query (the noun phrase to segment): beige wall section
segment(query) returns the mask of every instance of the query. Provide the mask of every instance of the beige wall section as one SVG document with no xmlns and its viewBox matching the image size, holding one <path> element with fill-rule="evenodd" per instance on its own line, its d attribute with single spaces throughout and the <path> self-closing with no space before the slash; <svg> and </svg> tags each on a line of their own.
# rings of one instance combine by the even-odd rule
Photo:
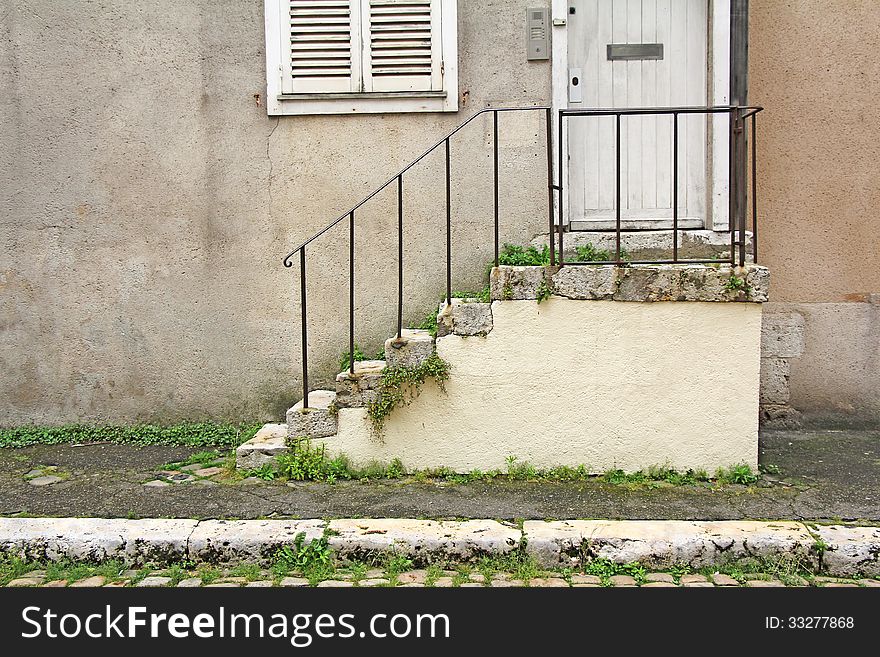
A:
<svg viewBox="0 0 880 657">
<path fill-rule="evenodd" d="M 549 63 L 525 61 L 525 0 L 459 1 L 460 112 L 456 114 L 267 118 L 265 107 L 263 0 L 120 1 L 20 0 L 0 11 L 0 313 L 0 423 L 161 420 L 204 417 L 278 417 L 298 396 L 299 327 L 295 272 L 279 265 L 285 252 L 350 206 L 448 130 L 488 103 L 533 104 L 549 99 Z M 453 142 L 455 287 L 475 286 L 491 251 L 491 123 L 478 121 Z M 435 307 L 443 284 L 443 190 L 439 155 L 406 179 L 406 316 L 417 317 Z M 393 331 L 396 271 L 395 198 L 388 193 L 359 215 L 358 342 L 373 350 Z M 537 117 L 502 117 L 502 238 L 524 243 L 543 228 L 547 211 L 542 132 Z M 331 374 L 347 340 L 347 240 L 344 227 L 310 249 L 311 359 L 318 373 Z"/>
<path fill-rule="evenodd" d="M 539 305 L 533 301 L 497 301 L 493 303 L 494 328 L 486 338 L 447 336 L 437 340 L 437 352 L 452 365 L 445 395 L 432 384 L 409 406 L 393 411 L 383 441 L 371 437 L 364 409 L 339 409 L 339 434 L 324 440 L 331 451 L 346 453 L 354 462 L 387 461 L 398 456 L 408 468 L 447 467 L 460 470 L 505 468 L 505 459 L 511 454 L 538 467 L 586 464 L 593 472 L 616 468 L 631 470 L 667 463 L 678 468 L 716 468 L 744 462 L 756 468 L 761 305 L 745 303 L 572 301 L 555 297 Z"/>
<path fill-rule="evenodd" d="M 758 180 L 760 260 L 774 272 L 770 300 L 776 302 L 765 311 L 800 312 L 804 317 L 805 351 L 791 363 L 791 405 L 805 413 L 806 420 L 880 423 L 880 320 L 876 299 L 880 289 L 878 238 L 880 231 L 880 112 L 876 111 L 880 74 L 880 13 L 876 0 L 753 0 L 750 4 L 750 100 L 767 108 L 758 121 Z"/>
</svg>

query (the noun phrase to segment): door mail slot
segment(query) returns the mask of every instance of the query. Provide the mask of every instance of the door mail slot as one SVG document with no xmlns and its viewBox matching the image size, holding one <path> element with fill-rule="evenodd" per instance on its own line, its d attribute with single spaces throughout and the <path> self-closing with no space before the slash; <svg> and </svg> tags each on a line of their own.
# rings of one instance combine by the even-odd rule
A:
<svg viewBox="0 0 880 657">
<path fill-rule="evenodd" d="M 607 44 L 607 60 L 663 60 L 663 43 L 649 43 L 647 44 Z"/>
</svg>

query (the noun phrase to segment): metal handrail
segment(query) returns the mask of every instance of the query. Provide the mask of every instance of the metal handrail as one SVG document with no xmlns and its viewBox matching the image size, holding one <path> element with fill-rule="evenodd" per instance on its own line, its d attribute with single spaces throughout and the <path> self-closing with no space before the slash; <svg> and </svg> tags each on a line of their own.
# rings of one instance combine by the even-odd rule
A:
<svg viewBox="0 0 880 657">
<path fill-rule="evenodd" d="M 291 268 L 294 263 L 290 260 L 296 253 L 339 223 L 370 200 L 444 143 L 448 144 L 448 140 L 480 115 L 490 112 L 494 113 L 496 118 L 495 124 L 497 129 L 497 112 L 541 110 L 550 111 L 550 106 L 526 106 L 522 107 L 487 107 L 478 111 L 431 146 L 420 155 L 354 206 L 288 253 L 283 260 L 284 267 Z"/>
<path fill-rule="evenodd" d="M 404 232 L 403 175 L 442 145 L 445 149 L 446 221 L 446 302 L 451 304 L 451 170 L 450 139 L 478 117 L 487 113 L 493 113 L 494 257 L 495 266 L 499 265 L 499 112 L 528 111 L 541 111 L 545 113 L 547 186 L 548 192 L 549 259 L 551 266 L 570 264 L 601 264 L 583 262 L 565 263 L 563 253 L 564 126 L 566 119 L 575 116 L 616 116 L 616 246 L 614 263 L 621 264 L 621 220 L 620 129 L 622 116 L 643 115 L 673 115 L 673 260 L 640 261 L 627 264 L 721 262 L 725 260 L 683 260 L 678 257 L 678 117 L 682 114 L 730 114 L 730 212 L 729 219 L 731 238 L 730 264 L 736 264 L 737 246 L 740 266 L 745 263 L 745 208 L 734 204 L 735 192 L 749 192 L 740 188 L 740 170 L 734 167 L 738 150 L 737 134 L 745 135 L 746 118 L 751 119 L 751 167 L 753 234 L 753 257 L 757 262 L 757 230 L 755 130 L 756 116 L 763 108 L 755 106 L 723 106 L 699 107 L 558 109 L 558 181 L 554 183 L 554 170 L 552 142 L 552 107 L 540 105 L 520 107 L 487 107 L 479 110 L 435 143 L 351 208 L 288 253 L 282 261 L 287 269 L 293 266 L 293 256 L 299 252 L 300 286 L 303 407 L 309 407 L 306 263 L 306 247 L 345 219 L 349 219 L 349 372 L 354 375 L 355 299 L 355 212 L 392 183 L 397 182 L 398 238 L 397 336 L 401 338 L 404 277 Z M 558 194 L 558 213 L 554 207 L 554 194 Z M 558 233 L 558 249 L 554 233 Z M 736 240 L 737 229 L 741 238 Z"/>
</svg>

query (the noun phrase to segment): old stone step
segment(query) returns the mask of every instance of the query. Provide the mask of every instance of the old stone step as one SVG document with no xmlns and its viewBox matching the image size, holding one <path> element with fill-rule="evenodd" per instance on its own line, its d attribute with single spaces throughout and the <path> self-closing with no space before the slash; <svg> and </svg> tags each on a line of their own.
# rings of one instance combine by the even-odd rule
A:
<svg viewBox="0 0 880 657">
<path fill-rule="evenodd" d="M 309 393 L 309 407 L 304 409 L 303 400 L 301 400 L 287 411 L 288 436 L 294 438 L 321 438 L 337 434 L 336 392 L 327 390 L 316 390 Z"/>
<path fill-rule="evenodd" d="M 400 337 L 394 336 L 385 341 L 384 345 L 387 365 L 391 367 L 406 367 L 410 368 L 417 367 L 430 357 L 434 350 L 434 340 L 429 331 L 421 329 L 402 329 Z"/>
<path fill-rule="evenodd" d="M 335 402 L 338 407 L 362 407 L 377 399 L 382 377 L 382 371 L 386 366 L 386 360 L 355 361 L 353 374 L 350 370 L 341 371 L 336 377 L 336 397 Z"/>
</svg>

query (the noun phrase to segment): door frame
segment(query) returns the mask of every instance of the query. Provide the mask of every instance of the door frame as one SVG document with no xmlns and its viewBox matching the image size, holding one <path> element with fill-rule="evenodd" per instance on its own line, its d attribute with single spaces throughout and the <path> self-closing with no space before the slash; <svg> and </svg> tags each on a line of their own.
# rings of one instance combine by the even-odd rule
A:
<svg viewBox="0 0 880 657">
<path fill-rule="evenodd" d="M 707 214 L 705 228 L 717 231 L 728 231 L 729 129 L 729 117 L 724 114 L 718 114 L 709 119 L 708 133 L 710 155 L 707 162 Z M 706 0 L 708 4 L 709 25 L 708 30 L 709 51 L 707 57 L 709 70 L 707 75 L 709 103 L 713 105 L 728 105 L 730 101 L 731 0 Z M 568 108 L 568 41 L 567 36 L 568 0 L 552 0 L 551 11 L 552 20 L 551 81 L 552 105 L 557 119 L 554 123 L 553 138 L 554 149 L 558 149 L 559 140 L 558 109 Z M 564 224 L 569 225 L 568 179 L 563 184 L 563 205 L 565 214 L 562 218 Z M 568 163 L 567 143 L 566 139 L 562 145 L 562 162 Z M 564 175 L 560 170 L 556 176 Z"/>
</svg>

